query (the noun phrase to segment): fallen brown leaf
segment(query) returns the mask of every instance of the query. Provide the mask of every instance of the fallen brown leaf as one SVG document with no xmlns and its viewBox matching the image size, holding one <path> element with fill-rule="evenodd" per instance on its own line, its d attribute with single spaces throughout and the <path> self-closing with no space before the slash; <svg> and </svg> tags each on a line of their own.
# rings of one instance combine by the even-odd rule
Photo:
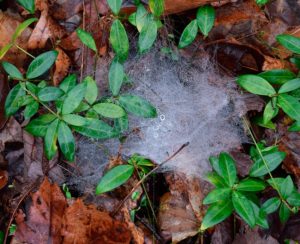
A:
<svg viewBox="0 0 300 244">
<path fill-rule="evenodd" d="M 0 171 L 0 190 L 5 187 L 8 181 L 8 175 L 7 171 L 1 170 Z"/>
<path fill-rule="evenodd" d="M 21 142 L 23 141 L 22 136 L 22 130 L 18 122 L 17 122 L 12 116 L 6 124 L 3 130 L 1 131 L 0 136 L 0 152 L 3 152 L 5 148 L 5 144 L 11 142 Z"/>
<path fill-rule="evenodd" d="M 247 230 L 245 233 L 241 234 L 237 234 L 234 239 L 233 244 L 242 244 L 240 243 L 247 244 L 278 244 L 279 242 L 271 236 L 264 236 L 260 234 L 259 233 L 258 229 L 253 229 L 255 230 Z"/>
<path fill-rule="evenodd" d="M 0 75 L 0 131 L 3 128 L 6 123 L 8 119 L 5 115 L 4 104 L 5 106 L 5 100 L 7 95 L 9 91 L 8 83 L 6 78 L 1 74 Z"/>
<path fill-rule="evenodd" d="M 59 84 L 68 73 L 71 63 L 71 61 L 67 54 L 60 48 L 56 48 L 57 52 L 58 50 L 58 55 L 55 64 L 55 71 L 53 77 L 53 84 L 54 86 L 58 86 Z"/>
</svg>

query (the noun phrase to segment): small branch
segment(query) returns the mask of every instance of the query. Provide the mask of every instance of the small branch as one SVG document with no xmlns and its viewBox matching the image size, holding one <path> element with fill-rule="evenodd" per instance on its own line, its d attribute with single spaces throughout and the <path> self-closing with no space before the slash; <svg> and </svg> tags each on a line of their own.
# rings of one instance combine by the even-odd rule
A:
<svg viewBox="0 0 300 244">
<path fill-rule="evenodd" d="M 16 44 L 14 44 L 17 48 L 32 58 L 35 59 L 35 56 L 34 56 L 22 48 Z"/>
</svg>

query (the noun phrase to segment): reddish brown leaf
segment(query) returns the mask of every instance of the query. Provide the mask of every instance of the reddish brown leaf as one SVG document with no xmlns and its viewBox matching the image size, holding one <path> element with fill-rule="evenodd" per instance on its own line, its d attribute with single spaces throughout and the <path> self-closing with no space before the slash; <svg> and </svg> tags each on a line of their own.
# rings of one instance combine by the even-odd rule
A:
<svg viewBox="0 0 300 244">
<path fill-rule="evenodd" d="M 0 131 L 3 128 L 6 123 L 8 119 L 5 115 L 4 106 L 6 97 L 9 91 L 8 83 L 4 76 L 1 73 L 0 75 Z"/>
<path fill-rule="evenodd" d="M 71 63 L 71 61 L 67 54 L 60 48 L 56 48 L 56 49 L 59 53 L 55 63 L 55 71 L 53 77 L 53 82 L 54 86 L 60 85 L 59 84 L 68 73 Z"/>
<path fill-rule="evenodd" d="M 0 190 L 4 187 L 6 186 L 8 179 L 8 175 L 7 171 L 0 170 Z"/>
</svg>

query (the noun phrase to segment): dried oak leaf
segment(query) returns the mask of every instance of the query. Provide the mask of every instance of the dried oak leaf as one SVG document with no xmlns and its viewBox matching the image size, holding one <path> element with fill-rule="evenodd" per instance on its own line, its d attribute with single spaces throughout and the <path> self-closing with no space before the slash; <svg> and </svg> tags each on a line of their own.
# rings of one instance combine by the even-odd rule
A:
<svg viewBox="0 0 300 244">
<path fill-rule="evenodd" d="M 107 213 L 98 211 L 94 205 L 85 206 L 81 200 L 77 199 L 66 211 L 63 218 L 63 226 L 62 230 L 63 242 L 61 243 L 67 244 L 71 244 L 75 243 L 80 244 L 92 243 L 97 244 L 123 244 L 130 243 L 131 235 L 126 225 L 122 223 L 111 218 Z"/>
<path fill-rule="evenodd" d="M 68 55 L 60 48 L 56 48 L 57 52 L 58 50 L 58 55 L 56 60 L 55 63 L 55 71 L 53 77 L 53 84 L 54 86 L 58 86 L 59 84 L 68 73 L 71 63 L 71 61 Z"/>
<path fill-rule="evenodd" d="M 18 226 L 15 236 L 15 240 L 25 243 L 37 243 L 41 244 L 52 243 L 61 243 L 62 241 L 61 231 L 62 225 L 62 218 L 64 213 L 67 206 L 66 200 L 58 185 L 54 184 L 50 184 L 49 180 L 45 178 L 38 191 L 32 194 L 32 205 L 30 206 L 29 213 L 26 220 L 24 214 L 20 210 L 15 219 Z"/>
</svg>

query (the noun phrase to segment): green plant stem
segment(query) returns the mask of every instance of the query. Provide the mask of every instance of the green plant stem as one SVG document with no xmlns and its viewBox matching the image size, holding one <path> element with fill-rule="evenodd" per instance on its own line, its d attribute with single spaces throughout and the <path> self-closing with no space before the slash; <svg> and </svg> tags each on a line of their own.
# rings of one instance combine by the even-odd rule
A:
<svg viewBox="0 0 300 244">
<path fill-rule="evenodd" d="M 287 207 L 291 212 L 295 212 L 293 210 L 282 196 L 279 190 L 278 186 L 275 181 L 272 175 L 269 167 L 264 158 L 260 149 L 257 144 L 256 140 L 247 120 L 243 117 L 244 124 L 246 125 L 247 129 L 248 130 L 252 140 L 255 145 L 256 148 L 259 153 L 260 156 L 264 164 L 268 171 L 268 173 L 278 194 L 281 200 Z"/>
<path fill-rule="evenodd" d="M 20 45 L 14 44 L 17 48 L 32 58 L 35 59 L 35 56 L 34 56 L 19 46 Z"/>
</svg>

